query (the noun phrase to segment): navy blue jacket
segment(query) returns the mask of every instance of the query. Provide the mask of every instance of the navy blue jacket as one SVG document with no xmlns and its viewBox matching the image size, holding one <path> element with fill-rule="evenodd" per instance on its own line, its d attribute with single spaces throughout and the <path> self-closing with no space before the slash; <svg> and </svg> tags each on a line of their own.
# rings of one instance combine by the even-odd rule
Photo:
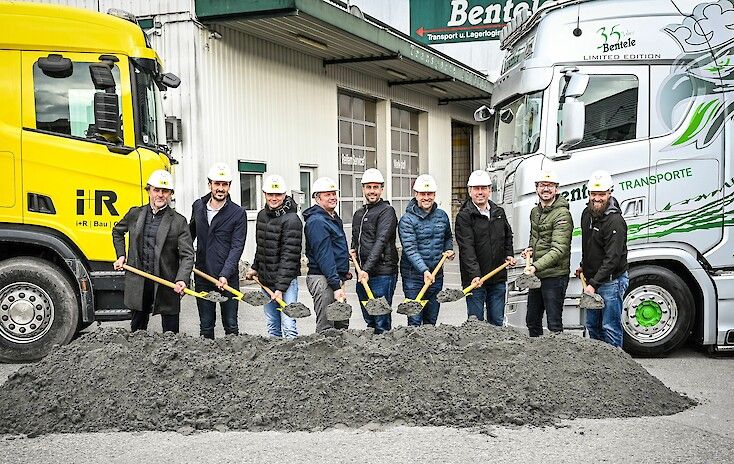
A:
<svg viewBox="0 0 734 464">
<path fill-rule="evenodd" d="M 411 199 L 404 215 L 400 219 L 398 229 L 400 240 L 402 244 L 402 256 L 400 262 L 400 271 L 404 278 L 423 278 L 423 273 L 427 270 L 432 272 L 440 260 L 444 251 L 453 250 L 453 239 L 449 219 L 446 213 L 434 204 L 431 212 L 426 212 L 419 207 L 415 199 Z M 442 275 L 442 269 L 437 275 Z"/>
<path fill-rule="evenodd" d="M 197 239 L 197 245 L 195 267 L 200 270 L 216 278 L 225 277 L 232 286 L 237 288 L 239 281 L 239 260 L 243 252 L 247 230 L 246 212 L 228 196 L 226 203 L 208 224 L 206 206 L 211 196 L 211 192 L 193 203 L 190 227 L 192 239 Z"/>
<path fill-rule="evenodd" d="M 303 212 L 305 223 L 304 233 L 306 244 L 306 256 L 308 260 L 308 275 L 322 275 L 326 277 L 329 287 L 334 290 L 341 289 L 341 280 L 344 280 L 349 270 L 349 252 L 341 218 L 336 214 L 332 217 L 320 205 L 314 205 Z"/>
</svg>

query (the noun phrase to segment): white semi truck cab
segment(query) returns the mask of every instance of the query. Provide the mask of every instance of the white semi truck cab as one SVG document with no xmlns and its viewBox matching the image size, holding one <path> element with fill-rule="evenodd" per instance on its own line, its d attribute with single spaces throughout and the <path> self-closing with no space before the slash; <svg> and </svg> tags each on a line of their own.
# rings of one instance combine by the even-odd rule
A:
<svg viewBox="0 0 734 464">
<path fill-rule="evenodd" d="M 507 52 L 500 78 L 496 81 L 491 106 L 476 111 L 477 120 L 494 119 L 495 151 L 488 166 L 494 182 L 494 200 L 505 208 L 515 235 L 516 253 L 528 246 L 530 210 L 538 203 L 533 180 L 540 169 L 552 169 L 560 176 L 562 195 L 569 201 L 575 226 L 570 269 L 574 271 L 581 259 L 580 216 L 589 199 L 585 184 L 591 172 L 601 168 L 613 174 L 615 195 L 628 225 L 630 284 L 623 306 L 624 348 L 631 354 L 653 356 L 667 353 L 690 338 L 711 349 L 734 349 L 734 190 L 734 3 L 729 0 L 559 0 L 544 3 L 533 15 L 519 14 L 501 33 L 501 46 Z M 564 308 L 564 325 L 581 327 L 583 316 L 576 307 L 581 286 L 577 279 L 571 279 Z M 511 290 L 508 300 L 508 318 L 512 325 L 525 326 L 526 292 Z"/>
</svg>

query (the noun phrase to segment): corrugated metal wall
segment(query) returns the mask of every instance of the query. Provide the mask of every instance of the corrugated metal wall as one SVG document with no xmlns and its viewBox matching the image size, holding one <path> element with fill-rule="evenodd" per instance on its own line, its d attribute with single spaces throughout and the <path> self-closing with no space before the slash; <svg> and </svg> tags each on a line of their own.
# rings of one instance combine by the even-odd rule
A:
<svg viewBox="0 0 734 464">
<path fill-rule="evenodd" d="M 87 9 L 101 12 L 105 12 L 111 8 L 121 9 L 132 13 L 138 16 L 146 16 L 164 13 L 170 13 L 188 11 L 193 11 L 194 5 L 193 0 L 156 0 L 152 1 L 134 0 L 25 0 L 40 3 L 58 4 Z"/>
</svg>

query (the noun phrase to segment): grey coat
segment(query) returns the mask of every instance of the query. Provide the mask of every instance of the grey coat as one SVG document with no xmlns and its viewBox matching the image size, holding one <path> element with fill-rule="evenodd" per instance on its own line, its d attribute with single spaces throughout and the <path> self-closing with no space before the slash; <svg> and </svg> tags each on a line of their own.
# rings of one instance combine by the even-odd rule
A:
<svg viewBox="0 0 734 464">
<path fill-rule="evenodd" d="M 156 235 L 155 256 L 155 269 L 153 274 L 171 282 L 182 281 L 189 285 L 194 259 L 193 244 L 186 218 L 168 206 L 162 212 L 163 216 Z M 113 242 L 117 257 L 126 256 L 128 265 L 142 270 L 142 251 L 146 209 L 151 207 L 147 205 L 131 208 L 123 218 L 114 227 L 112 231 Z M 124 304 L 127 308 L 139 311 L 143 310 L 143 288 L 145 278 L 127 271 L 125 278 Z M 180 296 L 168 287 L 155 284 L 154 314 L 178 314 L 180 310 Z M 125 253 L 125 233 L 129 233 L 129 253 Z"/>
</svg>

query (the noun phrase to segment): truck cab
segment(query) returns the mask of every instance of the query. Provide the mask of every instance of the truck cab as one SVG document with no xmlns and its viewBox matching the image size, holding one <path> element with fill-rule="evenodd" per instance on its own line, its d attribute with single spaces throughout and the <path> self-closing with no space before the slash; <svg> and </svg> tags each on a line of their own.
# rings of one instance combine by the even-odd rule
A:
<svg viewBox="0 0 734 464">
<path fill-rule="evenodd" d="M 115 257 L 110 230 L 129 208 L 147 202 L 143 183 L 154 169 L 170 169 L 160 91 L 178 85 L 178 78 L 162 72 L 161 62 L 134 18 L 119 11 L 116 16 L 60 6 L 0 2 L 0 155 L 0 333 L 0 361 L 27 361 L 42 358 L 54 344 L 67 343 L 77 331 L 95 321 L 130 318 L 122 299 L 122 274 L 111 269 Z"/>
<path fill-rule="evenodd" d="M 732 136 L 734 109 L 734 38 L 730 29 L 734 8 L 729 1 L 650 0 L 562 0 L 545 3 L 532 16 L 520 15 L 501 32 L 502 47 L 508 53 L 492 97 L 492 107 L 479 108 L 474 116 L 479 120 L 494 119 L 495 152 L 488 169 L 495 179 L 495 198 L 511 219 L 517 252 L 528 245 L 530 212 L 537 202 L 533 180 L 540 169 L 551 169 L 561 177 L 560 192 L 569 202 L 575 224 L 571 262 L 572 271 L 581 259 L 580 216 L 588 201 L 587 178 L 597 168 L 611 172 L 614 182 L 613 196 L 618 200 L 628 226 L 630 285 L 624 301 L 623 324 L 625 331 L 624 349 L 633 354 L 653 356 L 667 353 L 691 337 L 700 344 L 721 350 L 734 348 L 734 315 L 733 296 L 734 244 L 731 222 L 734 176 Z M 582 285 L 574 278 L 569 285 L 564 310 L 564 326 L 582 328 L 584 317 L 577 305 Z M 526 291 L 512 290 L 507 301 L 510 324 L 524 326 Z"/>
</svg>

